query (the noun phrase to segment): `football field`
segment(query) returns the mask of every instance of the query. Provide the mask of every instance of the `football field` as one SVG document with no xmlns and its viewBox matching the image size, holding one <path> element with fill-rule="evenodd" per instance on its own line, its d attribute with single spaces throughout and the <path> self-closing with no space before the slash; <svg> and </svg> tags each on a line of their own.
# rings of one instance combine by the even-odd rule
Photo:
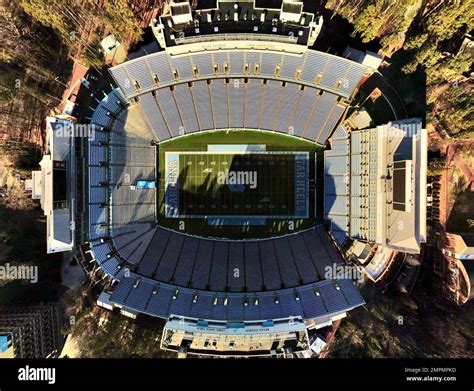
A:
<svg viewBox="0 0 474 391">
<path fill-rule="evenodd" d="M 309 213 L 309 153 L 294 151 L 259 151 L 231 152 L 185 151 L 181 152 L 165 152 L 165 216 L 170 218 L 225 217 L 307 218 Z"/>
</svg>

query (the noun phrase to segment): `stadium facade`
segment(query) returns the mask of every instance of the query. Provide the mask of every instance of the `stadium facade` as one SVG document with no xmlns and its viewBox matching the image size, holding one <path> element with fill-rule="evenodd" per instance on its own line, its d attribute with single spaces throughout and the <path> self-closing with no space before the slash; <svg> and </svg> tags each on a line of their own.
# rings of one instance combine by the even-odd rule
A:
<svg viewBox="0 0 474 391">
<path fill-rule="evenodd" d="M 61 345 L 61 337 L 59 328 L 59 315 L 57 306 L 54 304 L 43 304 L 35 306 L 0 306 L 0 358 L 48 358 L 57 356 Z"/>
<path fill-rule="evenodd" d="M 75 155 L 75 138 L 73 134 L 75 126 L 73 119 L 68 116 L 48 116 L 46 120 L 46 153 L 40 163 L 41 171 L 33 171 L 31 182 L 28 187 L 32 190 L 32 198 L 40 200 L 42 209 L 47 220 L 47 253 L 71 251 L 75 245 L 74 209 L 76 189 L 76 167 L 70 163 L 76 161 Z"/>
<path fill-rule="evenodd" d="M 308 351 L 310 346 L 309 332 L 329 325 L 365 303 L 353 280 L 332 278 L 326 271 L 352 262 L 361 267 L 359 259 L 348 251 L 353 244 L 376 245 L 413 253 L 419 252 L 425 236 L 423 177 L 426 166 L 426 133 L 419 120 L 409 120 L 417 128 L 414 133 L 395 122 L 380 129 L 352 130 L 345 120 L 353 97 L 362 83 L 373 73 L 380 62 L 375 54 L 361 53 L 355 61 L 310 49 L 322 28 L 322 18 L 304 12 L 302 3 L 295 1 L 219 1 L 210 9 L 192 10 L 187 1 L 171 3 L 160 18 L 152 22 L 152 29 L 162 50 L 150 53 L 144 49 L 124 63 L 109 69 L 115 85 L 94 108 L 89 124 L 94 127 L 94 137 L 87 141 L 87 153 L 80 153 L 81 163 L 71 153 L 66 167 L 82 167 L 82 176 L 70 170 L 67 179 L 75 231 L 73 247 L 80 249 L 107 285 L 97 302 L 105 308 L 118 308 L 128 316 L 145 314 L 167 320 L 160 346 L 181 353 L 230 356 L 285 355 Z M 196 235 L 159 225 L 158 189 L 136 184 L 159 182 L 157 151 L 161 143 L 203 132 L 244 129 L 305 139 L 324 147 L 324 187 L 315 191 L 324 193 L 324 212 L 311 228 L 276 236 L 240 240 Z M 231 141 L 233 132 L 225 136 Z"/>
</svg>

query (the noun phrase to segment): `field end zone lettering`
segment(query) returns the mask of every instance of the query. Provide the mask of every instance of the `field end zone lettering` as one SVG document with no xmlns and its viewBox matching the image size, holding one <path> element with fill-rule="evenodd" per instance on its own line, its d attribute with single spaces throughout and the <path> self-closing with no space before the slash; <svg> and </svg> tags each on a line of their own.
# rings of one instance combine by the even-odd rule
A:
<svg viewBox="0 0 474 391">
<path fill-rule="evenodd" d="M 308 155 L 303 153 L 295 155 L 295 217 L 307 217 L 308 213 L 308 183 L 309 169 L 308 171 L 309 164 Z"/>
<path fill-rule="evenodd" d="M 166 153 L 166 162 L 165 189 L 165 204 L 166 202 L 165 213 L 166 217 L 179 217 L 179 154 L 173 153 Z"/>
</svg>

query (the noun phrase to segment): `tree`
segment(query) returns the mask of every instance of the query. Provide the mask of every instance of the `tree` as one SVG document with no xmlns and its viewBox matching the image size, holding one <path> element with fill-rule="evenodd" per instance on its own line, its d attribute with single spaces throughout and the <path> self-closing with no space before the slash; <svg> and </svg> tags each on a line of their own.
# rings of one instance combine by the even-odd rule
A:
<svg viewBox="0 0 474 391">
<path fill-rule="evenodd" d="M 79 52 L 75 55 L 89 65 L 100 63 L 101 55 L 99 50 L 100 46 L 100 41 L 105 34 L 112 33 L 122 42 L 128 41 L 135 42 L 141 38 L 141 28 L 130 7 L 129 0 L 105 0 L 99 3 L 95 0 L 57 0 L 53 2 L 46 0 L 19 0 L 23 9 L 42 25 L 53 28 L 67 45 L 73 50 Z"/>
<path fill-rule="evenodd" d="M 463 137 L 467 134 L 472 134 L 474 130 L 474 117 L 472 114 L 472 107 L 474 107 L 474 102 L 473 85 L 467 82 L 447 89 L 442 95 L 438 97 L 437 103 L 438 109 L 437 111 L 440 124 L 447 129 L 451 135 L 455 135 L 459 138 Z"/>
<path fill-rule="evenodd" d="M 368 42 L 372 40 L 377 37 L 380 29 L 384 22 L 384 18 L 382 13 L 383 9 L 382 2 L 376 2 L 373 4 L 368 5 L 356 19 L 355 28 L 361 35 L 363 42 Z"/>
<path fill-rule="evenodd" d="M 354 26 L 354 31 L 360 33 L 363 42 L 369 42 L 379 37 L 382 47 L 382 51 L 389 53 L 402 47 L 405 38 L 405 34 L 412 23 L 420 8 L 422 2 L 419 0 L 400 0 L 396 1 L 390 0 L 334 0 L 327 3 L 326 7 L 331 9 L 350 21 Z"/>
<path fill-rule="evenodd" d="M 18 159 L 24 161 L 24 154 L 28 152 L 28 143 L 36 143 L 41 147 L 43 141 L 42 134 L 42 119 L 61 95 L 63 87 L 54 79 L 60 76 L 65 77 L 68 69 L 67 62 L 67 52 L 54 31 L 37 23 L 15 2 L 11 2 L 0 8 L 0 35 L 2 39 L 2 49 L 0 57 L 0 134 L 8 140 L 23 148 L 17 148 L 6 151 L 4 143 L 1 147 L 1 154 L 11 154 L 14 162 Z"/>
<path fill-rule="evenodd" d="M 472 65 L 472 58 L 470 53 L 458 53 L 457 55 L 451 56 L 447 56 L 442 59 L 437 63 L 432 66 L 429 70 L 430 75 L 430 79 L 433 83 L 437 82 L 450 81 L 454 80 L 458 78 L 463 74 L 469 71 Z"/>
<path fill-rule="evenodd" d="M 444 169 L 445 171 L 446 162 L 444 158 L 436 158 L 431 160 L 430 159 L 428 166 L 428 175 L 431 176 L 437 176 L 443 173 Z"/>
<path fill-rule="evenodd" d="M 439 83 L 440 81 L 451 80 L 459 76 L 464 72 L 469 69 L 470 65 L 467 56 L 460 54 L 454 56 L 443 52 L 442 47 L 443 43 L 452 38 L 462 27 L 468 31 L 472 30 L 474 26 L 474 8 L 471 1 L 452 0 L 437 4 L 435 12 L 427 13 L 425 17 L 421 19 L 418 25 L 417 33 L 411 36 L 405 46 L 407 53 L 411 58 L 402 69 L 406 73 L 413 73 L 419 66 L 425 70 L 429 84 Z"/>
</svg>

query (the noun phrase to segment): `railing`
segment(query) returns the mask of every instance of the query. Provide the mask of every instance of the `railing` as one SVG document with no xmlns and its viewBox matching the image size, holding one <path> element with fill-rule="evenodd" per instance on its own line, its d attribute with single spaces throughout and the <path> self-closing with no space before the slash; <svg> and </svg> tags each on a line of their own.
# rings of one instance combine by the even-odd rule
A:
<svg viewBox="0 0 474 391">
<path fill-rule="evenodd" d="M 298 40 L 298 36 L 292 36 L 261 34 L 245 33 L 247 34 L 217 34 L 196 36 L 186 37 L 179 37 L 175 38 L 176 44 L 193 43 L 206 42 L 228 40 L 234 40 L 257 41 L 268 41 L 277 42 L 292 43 L 296 44 Z"/>
</svg>

